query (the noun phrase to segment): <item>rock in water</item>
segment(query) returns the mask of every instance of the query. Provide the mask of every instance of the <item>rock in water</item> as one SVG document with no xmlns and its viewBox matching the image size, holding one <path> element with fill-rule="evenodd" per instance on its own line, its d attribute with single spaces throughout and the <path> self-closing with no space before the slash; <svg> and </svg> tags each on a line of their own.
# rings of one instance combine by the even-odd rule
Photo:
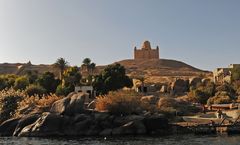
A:
<svg viewBox="0 0 240 145">
<path fill-rule="evenodd" d="M 131 121 L 125 124 L 124 125 L 117 128 L 115 128 L 112 130 L 112 134 L 115 135 L 135 135 L 144 134 L 146 133 L 146 129 L 143 123 L 143 121 L 139 120 L 134 120 L 136 121 Z"/>
<path fill-rule="evenodd" d="M 77 93 L 73 94 L 71 92 L 71 94 L 67 96 L 67 97 L 57 101 L 54 103 L 53 104 L 50 110 L 51 113 L 66 115 L 70 115 L 69 116 L 76 114 L 85 112 L 84 111 L 84 107 L 85 99 L 88 94 L 81 93 Z"/>
<path fill-rule="evenodd" d="M 64 128 L 65 127 L 67 123 L 67 119 L 64 117 L 60 115 L 53 114 L 47 113 L 45 113 L 34 123 L 23 128 L 21 132 L 20 132 L 18 136 L 22 136 L 29 137 L 27 136 L 36 137 L 41 137 L 58 136 L 63 136 Z"/>
<path fill-rule="evenodd" d="M 13 118 L 15 119 L 11 119 L 7 120 L 0 125 L 0 136 L 12 136 L 17 125 L 18 125 L 18 120 L 19 122 L 20 118 Z"/>
<path fill-rule="evenodd" d="M 31 114 L 29 115 L 23 116 L 18 122 L 18 123 L 15 130 L 13 134 L 13 136 L 18 136 L 18 135 L 24 127 L 34 123 L 40 116 L 39 114 Z"/>
</svg>

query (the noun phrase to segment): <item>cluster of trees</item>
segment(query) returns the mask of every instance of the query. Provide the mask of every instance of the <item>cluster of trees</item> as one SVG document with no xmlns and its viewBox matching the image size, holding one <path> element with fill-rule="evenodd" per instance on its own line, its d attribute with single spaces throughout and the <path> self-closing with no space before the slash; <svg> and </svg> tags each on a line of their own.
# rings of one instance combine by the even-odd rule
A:
<svg viewBox="0 0 240 145">
<path fill-rule="evenodd" d="M 16 90 L 26 90 L 26 93 L 30 95 L 37 94 L 41 95 L 46 93 L 50 94 L 51 93 L 55 93 L 56 91 L 57 86 L 59 85 L 60 81 L 59 79 L 55 78 L 54 74 L 50 72 L 46 72 L 43 74 L 39 75 L 30 71 L 26 73 L 27 74 L 23 76 L 11 75 L 1 75 L 0 78 L 0 90 L 2 90 L 8 88 L 13 88 Z"/>
<path fill-rule="evenodd" d="M 57 87 L 57 93 L 66 95 L 74 90 L 74 87 L 78 85 L 92 85 L 96 91 L 98 95 L 101 94 L 101 95 L 106 94 L 110 91 L 114 91 L 122 88 L 126 86 L 127 87 L 132 87 L 132 81 L 126 74 L 125 68 L 119 64 L 115 64 L 107 66 L 99 75 L 94 75 L 94 70 L 96 66 L 96 64 L 90 61 L 92 60 L 88 58 L 83 59 L 83 64 L 81 65 L 81 69 L 86 70 L 88 74 L 84 78 L 80 73 L 80 71 L 78 67 L 71 67 L 64 71 L 64 69 L 68 63 L 64 60 L 61 60 L 64 58 L 59 58 L 55 64 L 55 66 L 59 68 L 60 72 L 60 76 L 62 76 L 61 84 L 62 85 Z"/>
<path fill-rule="evenodd" d="M 239 80 L 235 80 L 234 82 L 228 83 L 226 82 L 222 84 L 214 84 L 214 83 L 209 81 L 205 83 L 199 83 L 196 88 L 192 89 L 188 94 L 189 100 L 193 102 L 197 102 L 203 104 L 221 104 L 233 102 L 239 102 L 240 96 L 240 82 Z"/>
<path fill-rule="evenodd" d="M 126 72 L 124 67 L 119 64 L 113 64 L 115 65 L 110 65 L 105 68 L 99 75 L 95 76 L 95 81 L 94 79 L 93 85 L 96 90 L 98 94 L 106 94 L 110 91 L 115 91 L 121 88 L 126 87 L 132 87 L 132 81 L 127 75 L 126 77 Z"/>
<path fill-rule="evenodd" d="M 91 62 L 91 59 L 87 58 L 84 59 L 80 68 L 76 66 L 71 67 L 67 61 L 63 58 L 58 58 L 56 62 L 52 65 L 59 70 L 59 77 L 55 76 L 53 72 L 46 72 L 42 74 L 38 74 L 38 72 L 34 71 L 28 71 L 25 75 L 21 76 L 13 75 L 0 75 L 0 90 L 8 88 L 13 88 L 16 90 L 25 90 L 28 95 L 40 94 L 38 95 L 55 93 L 58 95 L 66 95 L 74 90 L 75 86 L 86 85 L 93 85 L 98 94 L 106 94 L 110 91 L 117 90 L 125 86 L 129 87 L 132 86 L 132 82 L 130 78 L 126 75 L 124 67 L 119 64 L 110 65 L 105 68 L 99 75 L 94 75 L 94 72 L 96 65 L 95 63 Z M 87 75 L 82 76 L 80 69 L 87 71 Z"/>
</svg>

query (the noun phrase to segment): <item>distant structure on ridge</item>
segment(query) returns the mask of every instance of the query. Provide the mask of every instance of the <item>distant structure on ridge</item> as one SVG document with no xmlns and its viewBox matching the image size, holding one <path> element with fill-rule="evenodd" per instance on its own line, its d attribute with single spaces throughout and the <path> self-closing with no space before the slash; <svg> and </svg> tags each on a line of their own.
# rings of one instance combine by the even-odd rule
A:
<svg viewBox="0 0 240 145">
<path fill-rule="evenodd" d="M 157 45 L 156 49 L 152 49 L 151 46 L 150 42 L 148 41 L 144 41 L 141 48 L 139 49 L 138 50 L 136 46 L 134 49 L 134 59 L 136 60 L 138 60 L 143 59 L 141 60 L 148 59 L 160 59 L 159 54 L 159 48 Z"/>
</svg>

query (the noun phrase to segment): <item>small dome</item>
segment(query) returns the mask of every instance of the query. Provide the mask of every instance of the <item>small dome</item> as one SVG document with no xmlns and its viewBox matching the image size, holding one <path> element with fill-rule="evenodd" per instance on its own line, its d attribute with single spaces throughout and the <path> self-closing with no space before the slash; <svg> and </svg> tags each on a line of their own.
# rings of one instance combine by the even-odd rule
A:
<svg viewBox="0 0 240 145">
<path fill-rule="evenodd" d="M 142 49 L 151 49 L 151 45 L 149 41 L 144 41 L 142 45 Z"/>
</svg>

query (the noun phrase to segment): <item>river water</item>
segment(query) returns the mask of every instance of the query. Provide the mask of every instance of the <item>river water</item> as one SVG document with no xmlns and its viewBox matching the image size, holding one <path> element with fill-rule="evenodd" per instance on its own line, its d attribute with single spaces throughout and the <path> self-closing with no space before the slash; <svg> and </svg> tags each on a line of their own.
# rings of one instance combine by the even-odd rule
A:
<svg viewBox="0 0 240 145">
<path fill-rule="evenodd" d="M 141 137 L 140 136 L 134 137 L 125 137 L 103 138 L 51 138 L 23 138 L 11 137 L 7 138 L 1 137 L 0 140 L 0 145 L 4 144 L 9 145 L 240 145 L 240 135 L 229 136 L 225 135 L 217 136 L 206 136 L 184 135 L 178 135 L 178 136 L 156 137 L 145 137 L 147 136 Z"/>
</svg>

